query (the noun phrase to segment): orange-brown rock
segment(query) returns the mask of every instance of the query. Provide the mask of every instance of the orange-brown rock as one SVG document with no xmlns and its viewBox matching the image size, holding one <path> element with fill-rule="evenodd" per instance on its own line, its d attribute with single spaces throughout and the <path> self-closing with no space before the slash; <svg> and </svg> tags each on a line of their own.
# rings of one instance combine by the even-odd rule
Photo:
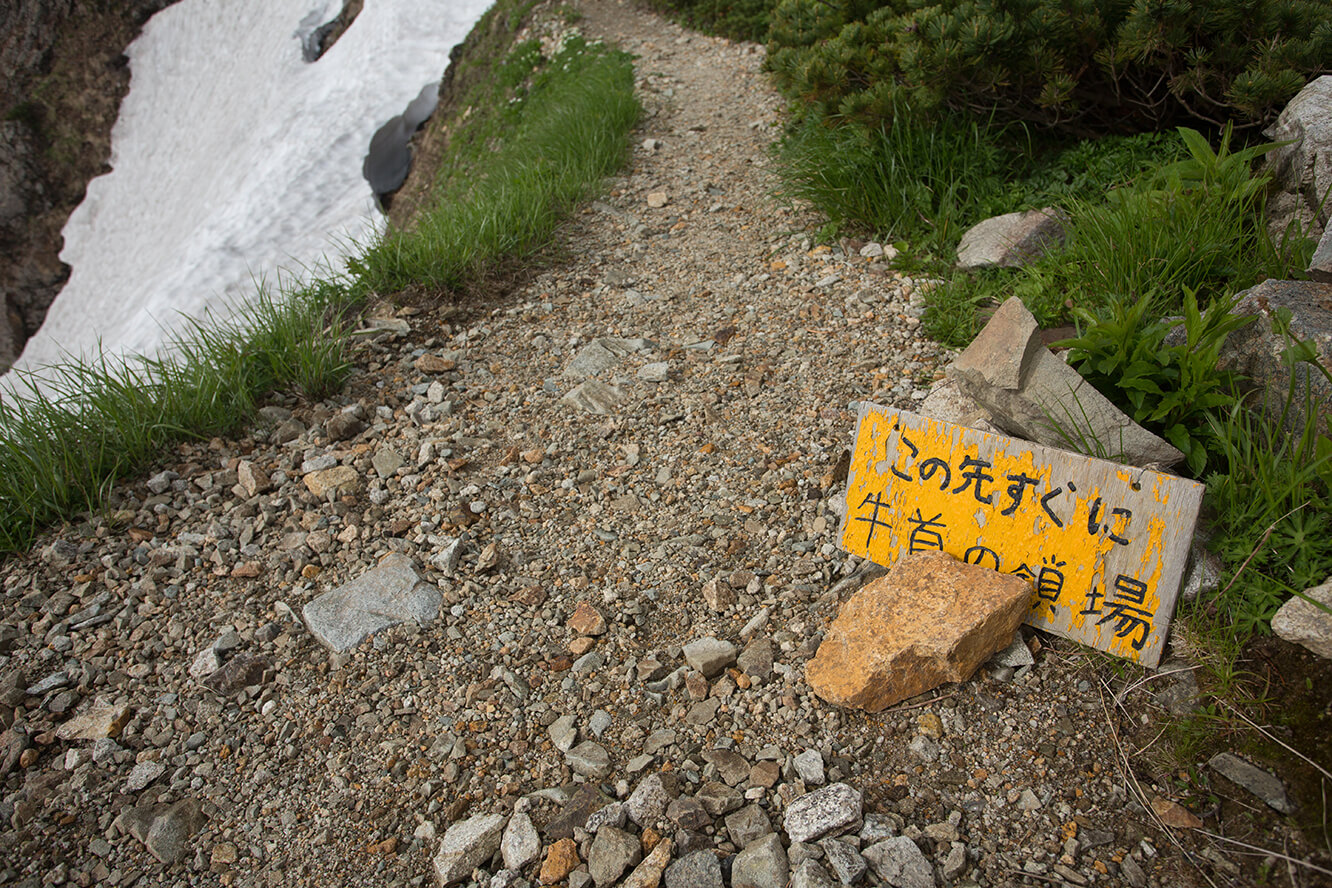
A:
<svg viewBox="0 0 1332 888">
<path fill-rule="evenodd" d="M 587 602 L 579 602 L 566 624 L 568 628 L 579 635 L 590 636 L 600 636 L 606 632 L 607 626 L 605 619 L 599 611 Z"/>
<path fill-rule="evenodd" d="M 1027 579 L 959 561 L 944 553 L 928 552 L 902 557 L 886 575 L 862 588 L 842 607 L 814 657 L 807 665 L 807 680 L 816 694 L 830 703 L 875 712 L 947 682 L 966 680 L 992 654 L 1006 647 L 1029 609 L 1031 588 Z"/>
<path fill-rule="evenodd" d="M 539 874 L 539 881 L 541 885 L 552 885 L 564 879 L 579 865 L 580 861 L 575 841 L 569 837 L 556 842 L 549 847 Z"/>
</svg>

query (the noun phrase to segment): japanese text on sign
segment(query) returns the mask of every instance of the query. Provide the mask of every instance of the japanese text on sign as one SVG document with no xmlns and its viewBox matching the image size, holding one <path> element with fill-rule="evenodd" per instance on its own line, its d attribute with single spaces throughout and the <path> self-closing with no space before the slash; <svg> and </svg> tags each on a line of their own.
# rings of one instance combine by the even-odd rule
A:
<svg viewBox="0 0 1332 888">
<path fill-rule="evenodd" d="M 971 563 L 1026 577 L 1033 586 L 1030 624 L 1143 663 L 1157 666 L 1176 598 L 1202 493 L 1202 485 L 1173 476 L 1090 458 L 862 402 L 848 484 L 846 510 L 839 536 L 843 549 L 887 566 L 903 554 L 939 550 Z"/>
</svg>

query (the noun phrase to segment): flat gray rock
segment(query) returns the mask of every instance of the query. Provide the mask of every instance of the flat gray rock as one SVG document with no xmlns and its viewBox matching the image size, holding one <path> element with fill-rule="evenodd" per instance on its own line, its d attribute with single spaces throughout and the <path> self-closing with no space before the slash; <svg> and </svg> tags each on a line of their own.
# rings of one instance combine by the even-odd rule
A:
<svg viewBox="0 0 1332 888">
<path fill-rule="evenodd" d="M 628 393 L 622 388 L 606 384 L 596 380 L 590 379 L 578 385 L 561 399 L 565 404 L 587 412 L 604 415 L 614 413 L 627 401 Z"/>
<path fill-rule="evenodd" d="M 489 860 L 500 847 L 506 819 L 503 814 L 480 814 L 454 824 L 445 832 L 433 863 L 440 886 L 447 886 L 467 880 L 474 869 Z"/>
<path fill-rule="evenodd" d="M 683 647 L 683 654 L 688 664 L 708 678 L 718 675 L 728 666 L 736 661 L 737 649 L 733 644 L 710 637 L 691 641 Z"/>
<path fill-rule="evenodd" d="M 525 813 L 517 813 L 512 816 L 503 832 L 500 845 L 500 851 L 506 868 L 512 870 L 521 870 L 539 859 L 541 850 L 541 843 L 539 835 L 529 816 Z"/>
<path fill-rule="evenodd" d="M 1271 623 L 1272 630 L 1279 637 L 1291 643 L 1300 644 L 1320 657 L 1332 660 L 1332 616 L 1298 595 L 1288 601 L 1277 612 Z M 1305 590 L 1303 594 L 1326 607 L 1332 608 L 1332 578 L 1321 585 Z"/>
<path fill-rule="evenodd" d="M 760 838 L 773 832 L 771 822 L 763 809 L 756 804 L 751 804 L 725 817 L 726 830 L 733 844 L 738 848 L 744 849 Z"/>
<path fill-rule="evenodd" d="M 793 762 L 794 769 L 802 781 L 808 786 L 822 786 L 826 781 L 823 758 L 821 754 L 815 749 L 807 749 L 794 757 Z"/>
<path fill-rule="evenodd" d="M 1052 447 L 1075 450 L 1091 456 L 1137 465 L 1171 466 L 1183 461 L 1183 453 L 1133 421 L 1088 382 L 1075 370 L 1041 344 L 1031 316 L 1017 296 L 1009 298 L 974 342 L 945 369 L 950 379 L 992 414 L 992 422 L 1006 433 Z M 1004 354 L 1020 356 L 1016 363 L 997 359 Z M 1019 382 L 1013 386 L 1015 371 Z"/>
<path fill-rule="evenodd" d="M 792 842 L 810 842 L 825 836 L 836 835 L 860 825 L 862 821 L 862 797 L 859 791 L 844 783 L 835 783 L 795 799 L 787 809 L 784 820 L 784 828 Z"/>
<path fill-rule="evenodd" d="M 787 888 L 790 876 L 789 863 L 779 835 L 771 833 L 747 845 L 735 858 L 732 864 L 731 888 Z"/>
<path fill-rule="evenodd" d="M 904 836 L 898 836 L 883 841 L 864 849 L 862 853 L 878 877 L 894 888 L 931 888 L 935 886 L 933 868 L 930 862 L 911 839 Z"/>
<path fill-rule="evenodd" d="M 319 642 L 337 652 L 345 652 L 354 648 L 373 633 L 409 620 L 423 626 L 437 618 L 442 602 L 440 591 L 420 578 L 410 557 L 395 553 L 386 557 L 373 570 L 313 600 L 304 607 L 303 616 L 307 626 Z"/>
<path fill-rule="evenodd" d="M 597 888 L 613 885 L 631 867 L 637 864 L 642 858 L 641 843 L 636 836 L 614 827 L 606 826 L 597 831 L 588 855 L 588 871 Z"/>
<path fill-rule="evenodd" d="M 1223 752 L 1215 755 L 1208 761 L 1208 766 L 1232 782 L 1248 791 L 1272 808 L 1282 814 L 1292 814 L 1295 810 L 1295 805 L 1290 801 L 1283 782 L 1273 775 L 1230 753 Z"/>
<path fill-rule="evenodd" d="M 604 747 L 594 741 L 587 741 L 570 749 L 566 754 L 566 761 L 571 769 L 576 773 L 582 776 L 596 779 L 600 779 L 609 775 L 611 771 L 609 755 Z"/>
<path fill-rule="evenodd" d="M 842 884 L 847 885 L 854 884 L 864 876 L 868 869 L 868 864 L 860 852 L 849 844 L 838 839 L 831 838 L 822 840 L 818 844 L 823 851 L 827 866 Z"/>
<path fill-rule="evenodd" d="M 724 888 L 720 864 L 716 854 L 709 850 L 698 850 L 685 855 L 674 862 L 666 869 L 664 876 L 665 888 Z"/>
<path fill-rule="evenodd" d="M 641 827 L 656 826 L 663 817 L 671 801 L 678 796 L 678 788 L 674 774 L 653 773 L 642 780 L 624 803 L 625 809 L 630 819 Z"/>
<path fill-rule="evenodd" d="M 987 267 L 1019 267 L 1029 264 L 1062 244 L 1065 238 L 1063 214 L 1057 209 L 1048 207 L 1043 209 L 1005 214 L 984 220 L 964 233 L 959 244 L 957 268 L 965 270 Z"/>
<path fill-rule="evenodd" d="M 790 888 L 837 888 L 838 884 L 819 863 L 813 860 L 805 860 L 794 868 L 791 873 Z"/>
</svg>

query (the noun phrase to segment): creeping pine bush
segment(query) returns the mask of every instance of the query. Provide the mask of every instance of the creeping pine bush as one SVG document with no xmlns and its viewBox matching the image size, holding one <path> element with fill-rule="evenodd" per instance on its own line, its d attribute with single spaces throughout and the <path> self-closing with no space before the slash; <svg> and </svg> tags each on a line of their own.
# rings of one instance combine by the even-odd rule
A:
<svg viewBox="0 0 1332 888">
<path fill-rule="evenodd" d="M 1332 20 L 1325 0 L 889 0 L 782 0 L 771 23 L 769 63 L 782 90 L 816 108 L 822 116 L 877 121 L 890 120 L 894 108 L 906 104 L 921 112 L 938 109 L 994 115 L 998 121 L 1027 121 L 1077 134 L 1155 130 L 1180 122 L 1259 124 L 1267 121 L 1314 75 L 1332 69 Z"/>
</svg>

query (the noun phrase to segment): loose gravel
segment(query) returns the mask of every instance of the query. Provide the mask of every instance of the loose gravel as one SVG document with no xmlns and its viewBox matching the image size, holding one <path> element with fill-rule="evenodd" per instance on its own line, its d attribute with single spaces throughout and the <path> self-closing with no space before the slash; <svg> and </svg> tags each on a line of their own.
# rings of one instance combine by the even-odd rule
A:
<svg viewBox="0 0 1332 888">
<path fill-rule="evenodd" d="M 116 488 L 107 511 L 61 529 L 4 566 L 0 667 L 5 717 L 0 885 L 428 885 L 445 831 L 478 815 L 501 814 L 472 824 L 486 844 L 460 883 L 528 885 L 572 863 L 559 884 L 636 884 L 762 880 L 788 866 L 804 884 L 932 878 L 944 885 L 1185 885 L 1203 882 L 1125 783 L 1115 709 L 1085 658 L 1069 645 L 1040 649 L 1034 666 L 993 666 L 926 699 L 876 716 L 830 708 L 811 694 L 802 673 L 838 606 L 873 570 L 832 544 L 840 507 L 837 463 L 849 446 L 856 400 L 910 407 L 921 399 L 949 356 L 920 332 L 920 297 L 930 283 L 890 270 L 877 244 L 812 245 L 814 218 L 777 200 L 769 159 L 783 106 L 764 78 L 762 48 L 698 36 L 627 5 L 581 0 L 579 28 L 635 52 L 646 115 L 629 169 L 562 231 L 554 259 L 505 304 L 485 313 L 390 308 L 355 348 L 356 374 L 343 396 L 318 404 L 274 403 L 246 437 L 182 446 L 155 476 Z M 443 596 L 436 621 L 385 628 L 346 654 L 323 648 L 300 621 L 304 606 L 398 553 Z M 99 739 L 62 739 L 56 729 L 97 702 L 112 710 Z M 809 825 L 815 789 L 835 800 L 836 827 Z M 1227 860 L 1194 858 L 1224 883 Z"/>
</svg>

